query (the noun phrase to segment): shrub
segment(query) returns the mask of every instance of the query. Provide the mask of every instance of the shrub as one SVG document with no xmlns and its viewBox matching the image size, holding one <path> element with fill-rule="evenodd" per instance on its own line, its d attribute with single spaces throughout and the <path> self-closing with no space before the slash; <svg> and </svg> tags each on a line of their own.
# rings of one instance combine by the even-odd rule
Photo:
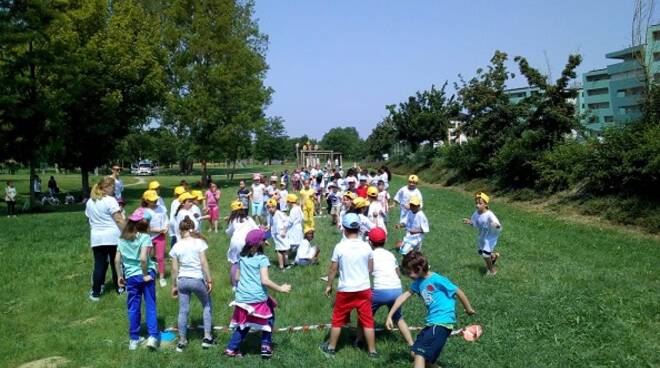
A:
<svg viewBox="0 0 660 368">
<path fill-rule="evenodd" d="M 533 164 L 535 172 L 538 172 L 539 177 L 536 182 L 536 188 L 548 192 L 555 192 L 565 190 L 581 181 L 585 176 L 586 167 L 588 159 L 589 151 L 588 145 L 571 139 L 556 146 L 551 150 L 547 151 L 542 155 L 541 159 Z"/>
</svg>

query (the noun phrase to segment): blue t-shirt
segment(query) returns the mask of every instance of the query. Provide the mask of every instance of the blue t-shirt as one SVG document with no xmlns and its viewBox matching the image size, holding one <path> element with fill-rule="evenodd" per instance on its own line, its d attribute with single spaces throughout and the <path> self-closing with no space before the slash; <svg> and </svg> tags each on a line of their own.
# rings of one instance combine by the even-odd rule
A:
<svg viewBox="0 0 660 368">
<path fill-rule="evenodd" d="M 339 204 L 340 203 L 340 199 L 337 193 L 332 192 L 328 195 L 328 199 L 332 206 L 335 206 Z"/>
<path fill-rule="evenodd" d="M 410 287 L 410 291 L 421 296 L 427 308 L 427 312 L 426 325 L 452 324 L 456 322 L 455 311 L 455 304 L 454 295 L 459 288 L 448 279 L 436 273 L 432 273 L 428 278 L 420 278 L 414 281 Z"/>
<path fill-rule="evenodd" d="M 127 279 L 134 276 L 142 276 L 142 271 L 140 259 L 141 251 L 143 247 L 152 247 L 152 243 L 149 235 L 142 233 L 138 233 L 133 241 L 120 238 L 118 245 L 118 250 L 121 254 L 121 261 L 122 261 L 124 277 Z M 156 270 L 156 265 L 151 257 L 147 257 L 148 270 Z"/>
<path fill-rule="evenodd" d="M 267 301 L 268 297 L 266 287 L 262 285 L 261 280 L 260 269 L 269 267 L 270 263 L 268 258 L 262 254 L 257 254 L 251 257 L 240 257 L 239 262 L 240 276 L 236 291 L 235 301 L 243 303 L 255 303 Z"/>
</svg>

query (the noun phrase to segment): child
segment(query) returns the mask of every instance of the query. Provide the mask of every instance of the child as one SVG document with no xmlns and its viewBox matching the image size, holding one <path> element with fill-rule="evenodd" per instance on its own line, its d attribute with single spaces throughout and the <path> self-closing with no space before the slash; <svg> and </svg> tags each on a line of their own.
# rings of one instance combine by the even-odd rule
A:
<svg viewBox="0 0 660 368">
<path fill-rule="evenodd" d="M 206 253 L 208 247 L 204 238 L 194 232 L 194 222 L 187 216 L 179 225 L 179 230 L 181 237 L 170 251 L 170 256 L 172 260 L 172 297 L 179 299 L 178 329 L 179 335 L 179 340 L 176 346 L 176 352 L 182 352 L 188 344 L 187 335 L 187 323 L 189 312 L 191 294 L 195 294 L 202 305 L 203 313 L 204 337 L 202 341 L 202 348 L 210 348 L 216 345 L 212 332 L 212 308 L 210 295 L 212 288 L 213 282 L 208 263 Z"/>
<path fill-rule="evenodd" d="M 278 265 L 280 270 L 289 269 L 288 260 L 291 247 L 287 239 L 287 231 L 288 217 L 282 212 L 278 210 L 278 205 L 276 199 L 270 199 L 267 204 L 267 209 L 270 215 L 270 229 L 277 253 L 278 259 Z"/>
<path fill-rule="evenodd" d="M 178 240 L 180 236 L 179 227 L 182 220 L 187 216 L 191 218 L 195 225 L 194 231 L 199 233 L 199 226 L 198 217 L 194 215 L 197 213 L 193 209 L 194 204 L 193 201 L 196 197 L 189 192 L 185 192 L 178 197 L 179 206 L 174 213 L 174 226 L 176 230 L 175 236 Z"/>
<path fill-rule="evenodd" d="M 288 196 L 287 185 L 286 183 L 282 182 L 281 184 L 280 182 L 279 199 L 279 210 L 286 213 L 288 211 L 287 196 Z"/>
<path fill-rule="evenodd" d="M 251 214 L 255 221 L 256 222 L 261 224 L 262 222 L 263 203 L 265 194 L 266 186 L 262 184 L 260 175 L 256 174 L 253 178 L 253 182 L 249 196 L 251 203 Z"/>
<path fill-rule="evenodd" d="M 340 196 L 338 192 L 338 187 L 335 183 L 330 183 L 329 187 L 330 191 L 328 194 L 328 203 L 330 206 L 330 214 L 332 221 L 332 225 L 337 225 L 339 221 L 339 217 L 341 210 L 341 200 Z"/>
<path fill-rule="evenodd" d="M 359 217 L 360 222 L 359 237 L 361 240 L 366 241 L 369 231 L 376 227 L 375 225 L 366 214 L 369 208 L 369 202 L 365 199 L 361 197 L 358 197 L 353 200 L 353 205 L 355 210 Z"/>
<path fill-rule="evenodd" d="M 353 192 L 348 191 L 343 193 L 341 204 L 340 212 L 337 224 L 337 229 L 343 234 L 342 228 L 341 221 L 345 215 L 353 210 L 353 200 L 357 197 Z"/>
<path fill-rule="evenodd" d="M 410 210 L 409 202 L 412 197 L 419 197 L 420 207 L 423 206 L 423 202 L 422 195 L 417 186 L 419 178 L 415 175 L 410 175 L 408 179 L 408 185 L 403 187 L 398 191 L 394 197 L 394 201 L 400 205 L 400 219 L 399 223 L 404 225 L 407 220 L 408 214 Z"/>
<path fill-rule="evenodd" d="M 204 210 L 209 216 L 209 221 L 212 227 L 209 231 L 213 230 L 216 233 L 218 233 L 218 222 L 220 214 L 219 207 L 221 192 L 215 183 L 211 183 L 208 190 L 205 192 Z"/>
<path fill-rule="evenodd" d="M 156 192 L 157 195 L 158 193 L 159 198 L 157 204 L 160 208 L 161 206 L 163 210 L 167 215 L 167 209 L 164 201 L 162 197 L 160 197 L 160 183 L 157 181 L 150 181 L 148 185 L 148 190 L 152 190 Z"/>
<path fill-rule="evenodd" d="M 460 300 L 468 315 L 472 315 L 476 312 L 471 306 L 467 297 L 458 287 L 445 277 L 434 272 L 430 272 L 428 263 L 424 256 L 418 251 L 414 251 L 407 254 L 403 259 L 403 270 L 413 281 L 409 290 L 400 295 L 391 308 L 387 317 L 386 328 L 390 330 L 394 327 L 393 318 L 403 304 L 414 294 L 419 295 L 427 308 L 427 314 L 425 327 L 417 336 L 411 350 L 414 356 L 414 367 L 434 366 L 456 322 L 454 296 Z"/>
<path fill-rule="evenodd" d="M 303 188 L 300 192 L 301 199 L 301 203 L 305 227 L 314 227 L 315 198 L 315 190 L 310 187 L 311 183 L 309 179 L 308 179 L 303 182 Z"/>
<path fill-rule="evenodd" d="M 186 192 L 185 186 L 177 186 L 174 190 L 174 198 L 171 203 L 170 207 L 169 218 L 169 231 L 168 231 L 170 238 L 170 248 L 173 247 L 177 240 L 176 238 L 177 228 L 177 224 L 175 216 L 176 211 L 178 210 L 181 204 L 178 199 L 182 194 Z"/>
<path fill-rule="evenodd" d="M 145 340 L 140 336 L 141 326 L 141 305 L 143 297 L 145 302 L 145 317 L 149 337 L 146 342 L 147 347 L 153 350 L 157 349 L 160 336 L 157 318 L 155 283 L 154 281 L 156 268 L 154 262 L 148 255 L 151 250 L 152 243 L 148 234 L 150 215 L 144 208 L 140 207 L 133 212 L 121 234 L 114 261 L 117 269 L 122 269 L 123 271 L 118 280 L 119 287 L 126 287 L 127 295 L 127 305 L 130 337 L 129 344 L 129 350 L 136 350 L 138 345 Z"/>
<path fill-rule="evenodd" d="M 360 175 L 359 178 L 359 185 L 357 189 L 356 190 L 356 194 L 360 197 L 366 199 L 367 197 L 367 193 L 369 185 L 368 184 L 368 179 L 365 175 Z"/>
<path fill-rule="evenodd" d="M 318 263 L 318 259 L 320 251 L 317 246 L 311 245 L 311 242 L 314 238 L 314 234 L 315 230 L 312 228 L 305 228 L 304 233 L 304 238 L 301 242 L 297 252 L 296 251 L 295 264 L 297 265 L 304 266 Z"/>
<path fill-rule="evenodd" d="M 151 218 L 149 229 L 149 235 L 150 235 L 158 266 L 159 280 L 160 287 L 168 286 L 165 277 L 165 261 L 166 235 L 169 227 L 167 215 L 163 210 L 163 207 L 158 206 L 158 202 L 160 198 L 155 190 L 146 190 L 142 197 L 142 206 L 149 214 Z"/>
<path fill-rule="evenodd" d="M 489 208 L 489 204 L 490 198 L 486 193 L 480 192 L 475 195 L 475 201 L 476 209 L 471 218 L 462 220 L 466 224 L 471 225 L 479 230 L 477 242 L 478 250 L 479 255 L 483 257 L 486 264 L 488 276 L 494 276 L 497 272 L 495 264 L 500 254 L 494 251 L 498 239 L 501 232 L 502 227 L 498 219 L 495 215 Z"/>
<path fill-rule="evenodd" d="M 381 204 L 378 200 L 378 195 L 379 193 L 377 188 L 373 186 L 370 186 L 367 192 L 367 197 L 369 202 L 369 206 L 367 216 L 369 219 L 375 226 L 380 228 L 387 232 L 384 216 L 384 210 Z"/>
<path fill-rule="evenodd" d="M 421 209 L 421 202 L 419 197 L 412 197 L 409 202 L 410 211 L 408 211 L 405 225 L 397 224 L 396 227 L 400 229 L 405 226 L 406 230 L 403 240 L 397 243 L 397 247 L 402 255 L 408 254 L 411 250 L 421 251 L 423 241 L 425 234 L 429 232 L 429 225 L 428 220 Z"/>
<path fill-rule="evenodd" d="M 250 208 L 249 203 L 250 205 L 250 198 L 249 200 L 250 191 L 246 188 L 246 184 L 244 180 L 239 181 L 239 189 L 237 193 L 237 197 L 240 202 L 241 202 L 243 207 L 243 211 L 247 214 L 248 208 Z"/>
<path fill-rule="evenodd" d="M 17 191 L 13 184 L 13 181 L 7 180 L 7 185 L 5 189 L 5 199 L 7 206 L 7 217 L 16 217 L 16 201 Z"/>
<path fill-rule="evenodd" d="M 296 252 L 303 239 L 303 222 L 304 216 L 300 206 L 298 204 L 298 197 L 294 194 L 289 194 L 287 197 L 287 201 L 290 208 L 288 219 L 288 223 L 286 224 L 287 232 L 287 241 L 290 246 L 292 251 Z"/>
<path fill-rule="evenodd" d="M 353 309 L 357 310 L 359 321 L 364 330 L 364 335 L 367 342 L 370 358 L 376 358 L 380 357 L 375 348 L 375 337 L 373 316 L 371 308 L 372 293 L 369 275 L 373 268 L 373 251 L 367 243 L 359 239 L 360 220 L 357 214 L 349 213 L 342 218 L 342 224 L 346 238 L 336 245 L 332 253 L 331 262 L 328 272 L 328 277 L 325 295 L 330 297 L 333 287 L 333 281 L 339 271 L 339 281 L 333 310 L 332 325 L 329 341 L 321 344 L 320 349 L 327 356 L 334 356 L 336 345 L 340 336 L 341 329 L 345 324 L 350 323 L 350 315 Z"/>
<path fill-rule="evenodd" d="M 245 245 L 245 239 L 247 234 L 250 231 L 258 228 L 258 226 L 251 217 L 248 216 L 241 202 L 237 200 L 231 203 L 231 213 L 227 221 L 227 228 L 226 233 L 230 240 L 229 248 L 227 252 L 227 258 L 231 265 L 230 272 L 230 278 L 232 287 L 235 288 L 238 282 L 238 264 L 241 252 Z"/>
<path fill-rule="evenodd" d="M 391 197 L 386 188 L 386 182 L 383 180 L 378 180 L 378 196 L 377 198 L 379 203 L 380 203 L 383 210 L 383 217 L 386 225 L 389 221 L 389 211 L 391 207 Z"/>
<path fill-rule="evenodd" d="M 120 213 L 123 219 L 126 219 L 126 209 L 125 211 L 126 204 L 125 200 L 122 198 L 117 199 L 117 201 L 120 208 Z"/>
<path fill-rule="evenodd" d="M 283 293 L 289 293 L 292 287 L 288 284 L 278 285 L 269 279 L 268 268 L 270 263 L 268 257 L 264 255 L 265 232 L 256 228 L 248 233 L 245 240 L 246 245 L 241 252 L 240 256 L 238 276 L 238 285 L 236 290 L 235 299 L 230 305 L 235 307 L 230 326 L 234 331 L 224 353 L 231 357 L 241 357 L 242 354 L 239 349 L 240 345 L 246 337 L 250 329 L 261 330 L 262 335 L 261 342 L 261 357 L 268 360 L 272 355 L 272 333 L 275 320 L 273 311 L 276 306 L 276 302 L 268 296 L 266 288 Z"/>
<path fill-rule="evenodd" d="M 369 242 L 373 250 L 373 270 L 371 274 L 373 277 L 372 300 L 371 308 L 374 316 L 381 306 L 386 306 L 391 310 L 395 301 L 402 293 L 402 288 L 399 268 L 395 256 L 389 251 L 383 248 L 387 238 L 387 232 L 382 228 L 376 227 L 369 232 Z M 408 325 L 402 317 L 401 308 L 393 314 L 392 319 L 397 325 L 402 336 L 411 348 L 413 344 L 413 340 Z M 360 345 L 363 336 L 358 329 L 358 336 L 354 345 Z"/>
</svg>

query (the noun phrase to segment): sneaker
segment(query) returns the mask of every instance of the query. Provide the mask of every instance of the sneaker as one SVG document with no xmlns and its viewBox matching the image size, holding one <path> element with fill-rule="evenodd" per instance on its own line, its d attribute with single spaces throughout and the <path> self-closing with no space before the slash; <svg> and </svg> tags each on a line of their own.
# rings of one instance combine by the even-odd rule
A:
<svg viewBox="0 0 660 368">
<path fill-rule="evenodd" d="M 292 266 L 293 265 L 289 264 L 285 266 L 285 270 L 288 270 L 292 268 Z"/>
<path fill-rule="evenodd" d="M 146 342 L 146 346 L 151 350 L 156 350 L 158 347 L 158 339 L 152 336 L 150 336 L 147 340 Z"/>
<path fill-rule="evenodd" d="M 121 287 L 116 290 L 116 291 L 118 295 L 121 295 L 125 293 L 125 288 Z"/>
<path fill-rule="evenodd" d="M 325 356 L 330 358 L 334 358 L 336 352 L 335 349 L 330 349 L 329 346 L 328 342 L 323 342 L 325 343 L 321 343 L 320 348 L 321 351 Z"/>
<path fill-rule="evenodd" d="M 94 302 L 98 302 L 100 301 L 100 297 L 94 295 L 92 290 L 90 290 L 89 295 L 89 299 Z"/>
<path fill-rule="evenodd" d="M 184 351 L 184 350 L 187 346 L 188 342 L 183 342 L 179 341 L 176 346 L 176 347 L 175 351 L 180 353 Z"/>
<path fill-rule="evenodd" d="M 321 280 L 327 282 L 328 280 L 328 276 L 324 276 L 320 277 Z"/>
<path fill-rule="evenodd" d="M 206 349 L 215 347 L 217 344 L 215 338 L 211 338 L 211 339 L 204 338 L 202 341 L 201 345 L 203 349 Z"/>
<path fill-rule="evenodd" d="M 270 359 L 272 356 L 272 350 L 271 346 L 266 345 L 262 345 L 261 348 L 261 355 L 262 359 Z"/>
<path fill-rule="evenodd" d="M 99 295 L 100 295 L 104 294 L 105 290 L 105 285 L 101 285 L 100 291 Z"/>
<path fill-rule="evenodd" d="M 368 356 L 372 359 L 376 359 L 380 358 L 380 354 L 378 352 L 374 351 L 375 352 L 369 352 Z"/>
<path fill-rule="evenodd" d="M 135 340 L 129 340 L 129 350 L 136 350 L 139 345 L 143 343 L 144 343 L 145 339 L 144 337 L 140 337 L 139 339 Z"/>
<path fill-rule="evenodd" d="M 234 351 L 232 350 L 226 349 L 224 353 L 226 356 L 236 358 L 241 358 L 243 357 L 242 353 L 238 350 Z"/>
<path fill-rule="evenodd" d="M 162 278 L 160 278 L 159 281 L 160 287 L 163 288 L 167 286 L 167 282 L 166 279 Z"/>
</svg>

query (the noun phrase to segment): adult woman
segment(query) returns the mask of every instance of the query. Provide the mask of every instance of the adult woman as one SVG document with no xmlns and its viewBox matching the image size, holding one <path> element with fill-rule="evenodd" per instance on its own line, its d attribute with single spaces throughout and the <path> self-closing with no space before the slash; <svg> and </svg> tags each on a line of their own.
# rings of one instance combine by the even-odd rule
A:
<svg viewBox="0 0 660 368">
<path fill-rule="evenodd" d="M 113 284 L 118 294 L 123 293 L 124 289 L 120 288 L 117 282 L 117 272 L 113 262 L 116 252 L 120 234 L 125 224 L 125 220 L 122 215 L 120 206 L 114 196 L 115 182 L 113 176 L 105 176 L 91 189 L 90 198 L 86 204 L 85 213 L 89 220 L 91 231 L 90 239 L 94 258 L 93 284 L 89 296 L 92 301 L 98 301 L 105 281 L 105 276 L 109 263 L 111 267 Z"/>
</svg>

